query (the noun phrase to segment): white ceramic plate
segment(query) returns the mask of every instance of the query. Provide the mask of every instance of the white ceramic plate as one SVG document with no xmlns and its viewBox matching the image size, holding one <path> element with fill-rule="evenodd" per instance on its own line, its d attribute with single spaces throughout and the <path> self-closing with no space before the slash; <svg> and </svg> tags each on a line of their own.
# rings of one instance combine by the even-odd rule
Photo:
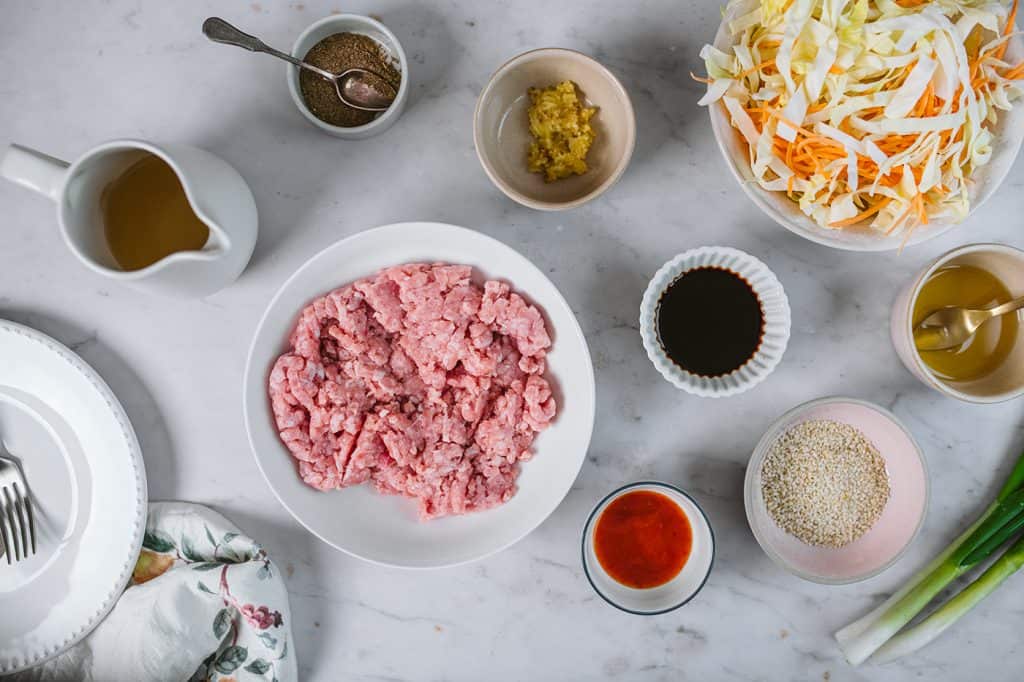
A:
<svg viewBox="0 0 1024 682">
<path fill-rule="evenodd" d="M 714 135 L 728 167 L 746 194 L 769 218 L 790 231 L 811 241 L 838 249 L 856 251 L 882 251 L 899 249 L 904 243 L 905 233 L 900 231 L 892 235 L 884 235 L 864 227 L 839 230 L 823 228 L 802 213 L 796 203 L 787 198 L 784 192 L 770 192 L 759 186 L 750 168 L 748 147 L 732 126 L 721 102 L 708 107 Z M 1011 169 L 1024 141 L 1024 102 L 1018 101 L 1009 112 L 1000 111 L 989 163 L 973 174 L 970 192 L 971 214 L 995 193 Z M 915 228 L 905 245 L 914 245 L 942 235 L 960 223 L 946 220 Z M 715 47 L 729 52 L 735 41 L 728 28 L 740 5 L 732 5 L 727 9 L 714 40 Z M 1006 61 L 1014 65 L 1024 59 L 1024 40 L 1017 36 L 1010 40 Z"/>
<path fill-rule="evenodd" d="M 256 461 L 275 495 L 300 523 L 328 544 L 360 558 L 383 564 L 413 568 L 441 567 L 479 559 L 511 545 L 532 531 L 553 512 L 570 488 L 584 460 L 592 432 L 595 406 L 594 376 L 587 344 L 570 307 L 543 273 L 520 254 L 492 238 L 464 228 L 434 223 L 403 223 L 373 229 L 333 244 L 310 260 L 288 279 L 272 300 L 257 329 L 249 355 L 244 388 L 244 409 L 247 429 Z M 276 433 L 267 392 L 267 379 L 274 360 L 287 349 L 287 339 L 302 308 L 314 298 L 390 265 L 436 261 L 472 265 L 475 276 L 505 280 L 544 312 L 553 341 L 547 372 L 558 402 L 558 418 L 534 440 L 535 457 L 522 466 L 517 494 L 506 504 L 488 511 L 419 522 L 414 501 L 378 494 L 365 485 L 322 493 L 304 484 L 297 475 L 295 463 Z"/>
<path fill-rule="evenodd" d="M 0 433 L 10 452 L 21 460 L 36 510 L 37 554 L 10 566 L 0 558 L 0 675 L 39 664 L 70 647 L 89 633 L 112 608 L 129 578 L 141 545 L 145 524 L 147 493 L 144 466 L 137 438 L 119 402 L 101 378 L 73 352 L 52 339 L 28 327 L 0 320 Z"/>
</svg>

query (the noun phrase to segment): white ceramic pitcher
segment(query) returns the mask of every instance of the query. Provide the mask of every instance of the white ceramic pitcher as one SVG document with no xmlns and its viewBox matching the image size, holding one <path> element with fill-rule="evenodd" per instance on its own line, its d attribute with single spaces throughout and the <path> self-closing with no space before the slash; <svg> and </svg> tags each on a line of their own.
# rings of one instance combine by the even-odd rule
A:
<svg viewBox="0 0 1024 682">
<path fill-rule="evenodd" d="M 0 175 L 47 196 L 57 202 L 58 221 L 64 240 L 73 253 L 93 271 L 141 290 L 174 296 L 201 297 L 225 287 L 239 276 L 250 259 L 257 236 L 257 211 L 251 191 L 237 171 L 224 161 L 204 150 L 183 145 L 160 145 L 145 141 L 125 139 L 104 143 L 92 149 L 71 164 L 18 145 L 10 145 L 0 163 Z M 100 202 L 104 188 L 130 166 L 148 154 L 156 155 L 169 164 L 180 180 L 193 211 L 209 227 L 209 239 L 201 250 L 175 252 L 145 268 L 127 272 L 118 266 L 109 250 L 105 237 Z"/>
</svg>

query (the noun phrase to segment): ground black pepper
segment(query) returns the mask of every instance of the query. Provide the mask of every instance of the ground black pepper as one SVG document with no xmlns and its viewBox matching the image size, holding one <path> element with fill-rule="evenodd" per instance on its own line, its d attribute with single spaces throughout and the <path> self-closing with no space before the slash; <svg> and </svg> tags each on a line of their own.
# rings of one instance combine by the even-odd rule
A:
<svg viewBox="0 0 1024 682">
<path fill-rule="evenodd" d="M 387 85 L 375 83 L 376 76 L 371 75 L 366 77 L 367 82 L 382 92 L 388 92 L 388 84 L 396 93 L 401 83 L 401 76 L 385 48 L 367 35 L 345 32 L 328 36 L 312 47 L 304 57 L 304 61 L 333 73 L 339 73 L 352 68 L 361 68 L 379 75 Z M 301 94 L 306 105 L 317 118 L 329 124 L 344 127 L 352 127 L 366 124 L 373 120 L 377 114 L 352 108 L 341 102 L 332 83 L 310 71 L 302 70 L 299 76 Z"/>
</svg>

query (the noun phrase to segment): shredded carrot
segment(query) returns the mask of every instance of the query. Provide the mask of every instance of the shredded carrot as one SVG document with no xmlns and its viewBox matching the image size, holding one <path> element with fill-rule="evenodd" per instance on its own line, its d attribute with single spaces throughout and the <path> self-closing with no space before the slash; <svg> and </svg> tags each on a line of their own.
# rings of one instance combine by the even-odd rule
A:
<svg viewBox="0 0 1024 682">
<path fill-rule="evenodd" d="M 1018 80 L 1024 77 L 1024 62 L 1022 62 L 1005 73 L 1004 72 L 1004 77 L 1010 80 Z"/>
<path fill-rule="evenodd" d="M 791 199 L 793 199 L 793 193 L 796 177 L 796 175 L 791 175 L 787 182 L 787 196 Z"/>
<path fill-rule="evenodd" d="M 741 79 L 748 75 L 761 70 L 770 66 L 775 66 L 775 59 L 770 59 L 743 71 L 738 74 L 735 78 Z"/>
<path fill-rule="evenodd" d="M 925 114 L 930 106 L 934 91 L 933 83 L 930 80 L 924 92 L 912 111 L 913 117 L 920 117 Z"/>
<path fill-rule="evenodd" d="M 887 234 L 891 234 L 898 226 L 902 225 L 905 220 L 910 217 L 915 210 L 913 203 L 906 209 L 907 210 L 903 213 L 895 220 L 887 231 Z"/>
<path fill-rule="evenodd" d="M 696 75 L 691 71 L 689 76 L 695 81 L 707 84 L 711 84 L 714 80 L 710 78 L 700 77 Z"/>
<path fill-rule="evenodd" d="M 1020 0 L 1014 0 L 1011 10 L 1008 16 L 1006 25 L 1004 28 L 1003 34 L 1008 36 L 1012 33 L 1015 27 L 1015 22 Z"/>
<path fill-rule="evenodd" d="M 1013 4 L 1007 18 L 1007 22 L 1003 32 L 1004 37 L 1008 38 L 1015 28 L 1015 21 L 1018 9 L 1019 0 L 1014 0 Z M 998 59 L 1002 59 L 1004 56 L 1008 47 L 1009 41 L 1005 39 L 998 47 L 994 49 L 994 56 Z"/>
<path fill-rule="evenodd" d="M 858 223 L 874 215 L 882 210 L 892 201 L 892 197 L 884 197 L 883 199 L 864 211 L 853 217 L 830 223 L 829 227 L 840 228 L 850 226 Z"/>
<path fill-rule="evenodd" d="M 919 220 L 923 224 L 928 224 L 928 218 L 924 202 L 924 198 L 922 194 L 916 194 L 914 201 L 914 205 L 916 206 Z"/>
</svg>

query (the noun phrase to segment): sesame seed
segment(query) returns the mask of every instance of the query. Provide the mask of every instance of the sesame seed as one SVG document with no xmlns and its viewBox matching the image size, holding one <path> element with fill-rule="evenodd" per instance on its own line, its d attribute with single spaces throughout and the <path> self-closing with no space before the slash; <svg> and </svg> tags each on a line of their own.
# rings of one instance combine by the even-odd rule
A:
<svg viewBox="0 0 1024 682">
<path fill-rule="evenodd" d="M 884 460 L 872 442 L 861 432 L 848 424 L 827 420 L 810 420 L 791 427 L 773 444 L 763 463 L 761 474 L 761 488 L 768 513 L 779 527 L 809 545 L 840 548 L 860 538 L 877 522 L 890 496 L 889 482 Z"/>
</svg>

